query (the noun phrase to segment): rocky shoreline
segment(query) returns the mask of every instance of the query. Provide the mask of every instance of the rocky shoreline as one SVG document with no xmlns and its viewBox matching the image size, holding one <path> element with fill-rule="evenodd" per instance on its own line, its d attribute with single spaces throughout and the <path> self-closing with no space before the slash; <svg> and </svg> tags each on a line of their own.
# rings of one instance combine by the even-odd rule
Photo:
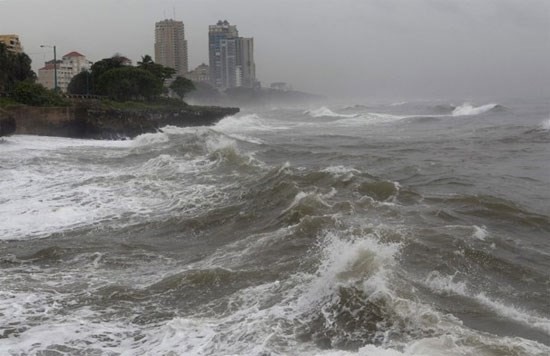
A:
<svg viewBox="0 0 550 356">
<path fill-rule="evenodd" d="M 233 108 L 209 106 L 187 106 L 179 108 L 137 109 L 125 109 L 103 108 L 92 105 L 75 105 L 68 107 L 42 107 L 20 106 L 0 111 L 0 136 L 12 134 L 23 134 L 93 139 L 120 139 L 131 138 L 144 133 L 156 132 L 162 127 L 168 125 L 183 127 L 213 125 L 225 117 L 233 115 L 239 112 L 239 108 Z"/>
</svg>

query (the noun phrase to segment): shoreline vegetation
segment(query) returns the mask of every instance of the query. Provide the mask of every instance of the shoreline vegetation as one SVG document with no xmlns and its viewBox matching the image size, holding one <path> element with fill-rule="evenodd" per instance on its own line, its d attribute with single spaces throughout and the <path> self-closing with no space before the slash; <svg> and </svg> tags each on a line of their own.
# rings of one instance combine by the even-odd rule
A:
<svg viewBox="0 0 550 356">
<path fill-rule="evenodd" d="M 190 105 L 183 101 L 184 96 L 196 88 L 191 80 L 175 75 L 175 70 L 153 62 L 149 55 L 143 56 L 141 61 L 135 66 L 128 65 L 126 58 L 118 55 L 95 62 L 89 70 L 85 70 L 74 76 L 68 86 L 68 95 L 56 90 L 50 90 L 36 82 L 36 74 L 32 71 L 30 58 L 24 53 L 15 53 L 8 51 L 4 45 L 0 43 L 0 67 L 4 68 L 0 76 L 0 136 L 15 134 L 25 134 L 98 139 L 121 139 L 134 137 L 140 134 L 158 131 L 162 126 L 171 125 L 182 127 L 212 125 L 227 116 L 233 115 L 239 112 L 240 108 Z"/>
</svg>

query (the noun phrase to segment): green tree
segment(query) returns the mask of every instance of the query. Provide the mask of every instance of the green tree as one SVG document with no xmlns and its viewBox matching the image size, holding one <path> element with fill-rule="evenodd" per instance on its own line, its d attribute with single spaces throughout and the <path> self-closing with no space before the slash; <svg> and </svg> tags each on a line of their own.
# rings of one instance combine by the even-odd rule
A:
<svg viewBox="0 0 550 356">
<path fill-rule="evenodd" d="M 16 53 L 10 52 L 4 44 L 0 43 L 0 91 L 12 91 L 18 82 L 25 81 L 36 81 L 36 75 L 31 68 L 31 60 L 26 53 Z"/>
<path fill-rule="evenodd" d="M 172 90 L 182 99 L 188 93 L 196 89 L 194 83 L 190 80 L 186 78 L 179 76 L 171 83 L 170 88 Z"/>
<path fill-rule="evenodd" d="M 30 81 L 22 81 L 17 83 L 12 93 L 12 98 L 18 102 L 26 105 L 35 106 L 64 106 L 68 104 L 64 99 L 55 92 L 46 88 L 40 84 L 34 83 Z"/>
<path fill-rule="evenodd" d="M 103 73 L 98 79 L 97 87 L 101 88 L 101 94 L 106 95 L 113 99 L 118 101 L 137 100 L 150 100 L 160 95 L 163 89 L 163 83 L 151 73 L 140 68 L 126 66 L 109 70 Z"/>
<path fill-rule="evenodd" d="M 88 79 L 88 86 L 92 89 L 91 93 L 98 95 L 104 95 L 118 101 L 135 100 L 151 100 L 163 94 L 165 81 L 174 75 L 175 70 L 153 62 L 151 56 L 147 55 L 143 56 L 141 61 L 138 62 L 137 67 L 128 66 L 124 64 L 125 58 L 118 55 L 100 60 L 92 65 L 90 77 L 86 77 L 85 74 L 79 74 L 70 85 L 69 90 L 70 93 L 84 93 L 83 89 L 85 84 L 85 80 Z"/>
<path fill-rule="evenodd" d="M 161 65 L 161 64 L 154 63 L 150 55 L 142 55 L 142 60 L 137 63 L 139 68 L 143 69 L 151 73 L 163 82 L 167 79 L 171 78 L 176 72 L 175 69 Z"/>
<path fill-rule="evenodd" d="M 109 58 L 105 58 L 101 60 L 94 63 L 91 67 L 91 80 L 93 89 L 92 93 L 99 95 L 105 95 L 106 88 L 101 87 L 100 78 L 104 73 L 113 69 L 121 68 L 125 67 L 124 62 L 124 58 L 118 55 Z"/>
<path fill-rule="evenodd" d="M 67 91 L 70 94 L 74 94 L 85 95 L 90 94 L 94 92 L 93 84 L 92 75 L 89 71 L 85 70 L 74 76 L 68 86 Z"/>
</svg>

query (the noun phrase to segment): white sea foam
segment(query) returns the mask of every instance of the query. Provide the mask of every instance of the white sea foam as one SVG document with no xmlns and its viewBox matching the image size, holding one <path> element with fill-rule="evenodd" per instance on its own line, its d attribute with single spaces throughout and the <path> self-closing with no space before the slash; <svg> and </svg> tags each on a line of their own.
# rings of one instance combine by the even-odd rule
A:
<svg viewBox="0 0 550 356">
<path fill-rule="evenodd" d="M 369 113 L 347 117 L 337 120 L 331 124 L 331 127 L 335 125 L 345 127 L 363 127 L 367 125 L 383 124 L 388 123 L 399 121 L 406 118 L 412 117 L 413 116 L 395 115 L 388 114 L 382 113 L 376 113 L 372 112 L 374 113 Z"/>
<path fill-rule="evenodd" d="M 80 354 L 87 355 L 98 355 L 106 353 L 133 355 L 141 354 L 133 351 L 133 337 L 138 331 L 137 327 L 123 323 L 107 322 L 92 322 L 88 316 L 94 315 L 90 311 L 89 315 L 76 315 L 65 320 L 61 319 L 55 322 L 45 323 L 31 327 L 18 337 L 7 338 L 0 342 L 0 354 L 5 355 L 24 354 L 39 355 L 43 354 L 62 355 Z M 77 314 L 83 314 L 82 310 Z"/>
<path fill-rule="evenodd" d="M 330 174 L 342 180 L 343 181 L 349 181 L 356 175 L 362 173 L 358 170 L 353 168 L 342 166 L 330 166 L 321 170 L 321 172 L 329 173 Z"/>
<path fill-rule="evenodd" d="M 234 144 L 232 139 L 209 135 L 206 130 L 203 136 L 197 136 L 204 146 L 205 154 L 192 157 L 175 157 L 168 154 L 161 154 L 142 163 L 125 164 L 116 169 L 101 163 L 103 156 L 122 160 L 136 149 L 167 141 L 167 133 L 142 134 L 136 141 L 107 141 L 95 147 L 94 154 L 104 153 L 97 163 L 75 165 L 73 155 L 82 156 L 88 145 L 96 145 L 95 141 L 61 139 L 36 137 L 36 141 L 15 135 L 16 146 L 21 146 L 17 158 L 17 171 L 5 170 L 0 171 L 0 189 L 3 193 L 0 206 L 0 239 L 9 240 L 42 238 L 54 233 L 67 232 L 79 227 L 99 225 L 108 226 L 112 225 L 123 226 L 156 216 L 178 213 L 192 213 L 222 201 L 226 197 L 217 186 L 192 181 L 214 167 L 216 163 L 207 158 L 208 152 Z M 185 178 L 189 184 L 182 185 L 179 180 Z M 10 155 L 6 155 L 6 163 L 11 164 Z M 68 151 L 69 146 L 73 151 Z"/>
<path fill-rule="evenodd" d="M 345 239 L 339 234 L 329 233 L 322 239 L 322 260 L 313 280 L 306 286 L 297 302 L 297 309 L 304 312 L 312 308 L 317 309 L 320 303 L 324 303 L 326 298 L 335 294 L 339 286 L 353 285 L 358 283 L 368 296 L 381 293 L 389 293 L 389 288 L 387 284 L 387 276 L 395 262 L 395 258 L 401 247 L 397 244 L 383 244 L 378 242 L 374 236 L 352 239 Z"/>
<path fill-rule="evenodd" d="M 241 290 L 232 295 L 230 299 L 231 311 L 215 318 L 197 315 L 189 318 L 176 318 L 168 322 L 162 328 L 147 331 L 146 336 L 133 352 L 163 354 L 176 349 L 188 355 L 218 354 L 237 355 L 255 355 L 267 352 L 274 352 L 278 354 L 288 354 L 291 349 L 293 354 L 308 355 L 326 354 L 327 355 L 348 354 L 342 351 L 321 352 L 314 345 L 299 342 L 292 333 L 286 332 L 298 316 L 311 309 L 317 309 L 325 296 L 330 296 L 338 286 L 350 283 L 359 283 L 365 278 L 371 279 L 370 285 L 366 284 L 365 288 L 381 290 L 384 286 L 382 272 L 393 263 L 398 246 L 380 244 L 371 238 L 344 241 L 338 234 L 329 234 L 323 241 L 324 258 L 316 273 L 310 274 L 299 273 L 281 281 L 275 281 Z M 286 228 L 273 233 L 266 233 L 252 236 L 246 243 L 238 241 L 235 246 L 225 246 L 216 258 L 198 262 L 198 264 L 212 267 L 212 263 L 235 264 L 243 263 L 243 255 L 256 254 L 261 245 L 265 250 L 266 245 L 289 234 L 290 230 Z M 399 353 L 379 347 L 369 346 L 364 349 L 386 355 L 399 355 Z M 274 304 L 271 299 L 278 295 L 279 302 Z"/>
<path fill-rule="evenodd" d="M 282 215 L 290 211 L 303 202 L 311 204 L 324 206 L 329 207 L 331 206 L 323 199 L 331 196 L 324 196 L 315 192 L 306 192 L 300 191 L 295 197 L 292 203 L 287 208 L 282 211 Z"/>
<path fill-rule="evenodd" d="M 354 168 L 347 167 L 343 166 L 330 166 L 320 170 L 323 172 L 334 174 L 339 176 L 340 175 L 346 175 L 350 173 L 355 174 L 361 173 L 360 172 L 360 171 Z"/>
<path fill-rule="evenodd" d="M 229 149 L 237 149 L 237 146 L 236 141 L 226 136 L 212 136 L 207 139 L 205 143 L 209 153 L 212 153 L 220 150 Z"/>
<path fill-rule="evenodd" d="M 479 240 L 485 240 L 489 233 L 486 227 L 484 226 L 479 227 L 479 226 L 474 225 L 473 227 L 474 231 L 472 235 L 472 237 L 473 237 Z"/>
<path fill-rule="evenodd" d="M 550 118 L 545 120 L 540 123 L 540 126 L 542 130 L 550 131 Z"/>
<path fill-rule="evenodd" d="M 495 108 L 499 104 L 493 103 L 492 103 L 476 107 L 469 103 L 465 103 L 455 108 L 452 113 L 452 116 L 472 116 L 481 114 L 489 111 Z"/>
<path fill-rule="evenodd" d="M 4 138 L 5 142 L 0 145 L 0 152 L 8 152 L 22 150 L 33 150 L 41 153 L 44 151 L 58 150 L 58 149 L 86 147 L 123 148 L 130 147 L 132 144 L 130 140 L 97 140 L 77 139 L 45 136 L 23 135 L 15 135 Z"/>
<path fill-rule="evenodd" d="M 550 336 L 550 319 L 536 315 L 533 313 L 522 309 L 493 299 L 489 297 L 484 293 L 480 293 L 474 296 L 475 300 L 489 308 L 494 312 L 500 315 L 520 323 L 526 326 L 540 330 Z"/>
<path fill-rule="evenodd" d="M 474 355 L 478 356 L 509 355 L 543 355 L 548 352 L 550 348 L 536 342 L 519 338 L 502 337 L 476 334 L 468 330 L 457 328 L 453 334 L 449 333 L 438 337 L 429 337 L 414 341 L 405 346 L 403 351 L 403 355 L 410 356 L 439 356 L 443 355 L 454 356 Z"/>
<path fill-rule="evenodd" d="M 322 107 L 317 109 L 305 111 L 304 114 L 306 114 L 312 117 L 317 118 L 321 117 L 350 118 L 356 117 L 359 115 L 355 114 L 341 114 L 333 112 L 333 111 L 326 107 Z"/>
<path fill-rule="evenodd" d="M 368 114 L 369 115 L 373 118 L 379 119 L 387 121 L 393 121 L 400 120 L 402 119 L 411 117 L 412 116 L 404 115 L 395 115 L 383 113 L 377 113 L 373 112 Z"/>
<path fill-rule="evenodd" d="M 446 276 L 434 271 L 428 275 L 424 283 L 430 288 L 436 292 L 440 293 L 458 295 L 469 298 L 483 305 L 499 315 L 529 327 L 537 329 L 549 335 L 550 335 L 550 319 L 542 317 L 530 312 L 491 298 L 483 292 L 474 292 L 467 285 L 465 281 L 455 281 L 457 275 Z"/>
<path fill-rule="evenodd" d="M 220 131 L 226 133 L 244 132 L 253 131 L 268 131 L 287 130 L 291 126 L 283 125 L 279 122 L 273 122 L 261 117 L 257 114 L 246 114 L 248 115 L 236 116 L 230 116 L 223 119 L 214 126 L 215 131 Z"/>
<path fill-rule="evenodd" d="M 426 278 L 424 282 L 429 287 L 436 292 L 448 295 L 467 295 L 467 287 L 465 281 L 455 281 L 456 275 L 448 276 L 444 276 L 436 271 L 432 271 Z"/>
<path fill-rule="evenodd" d="M 139 135 L 132 141 L 134 145 L 138 146 L 151 145 L 156 145 L 160 143 L 164 143 L 169 141 L 169 139 L 168 135 L 164 132 L 159 132 L 155 133 L 147 133 Z"/>
</svg>

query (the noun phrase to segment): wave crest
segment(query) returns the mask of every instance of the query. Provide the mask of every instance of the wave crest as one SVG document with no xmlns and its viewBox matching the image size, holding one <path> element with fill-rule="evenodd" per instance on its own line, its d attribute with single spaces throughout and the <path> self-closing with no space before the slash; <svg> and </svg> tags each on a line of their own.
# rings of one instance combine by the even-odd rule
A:
<svg viewBox="0 0 550 356">
<path fill-rule="evenodd" d="M 325 117 L 350 118 L 356 117 L 359 115 L 355 114 L 342 114 L 336 113 L 324 106 L 318 109 L 305 111 L 304 114 L 306 114 L 314 118 Z"/>
<path fill-rule="evenodd" d="M 473 116 L 485 113 L 497 108 L 502 107 L 498 104 L 492 103 L 476 107 L 469 103 L 465 103 L 453 109 L 452 116 Z"/>
<path fill-rule="evenodd" d="M 545 120 L 540 123 L 540 127 L 541 129 L 546 131 L 550 131 L 550 118 Z"/>
</svg>

